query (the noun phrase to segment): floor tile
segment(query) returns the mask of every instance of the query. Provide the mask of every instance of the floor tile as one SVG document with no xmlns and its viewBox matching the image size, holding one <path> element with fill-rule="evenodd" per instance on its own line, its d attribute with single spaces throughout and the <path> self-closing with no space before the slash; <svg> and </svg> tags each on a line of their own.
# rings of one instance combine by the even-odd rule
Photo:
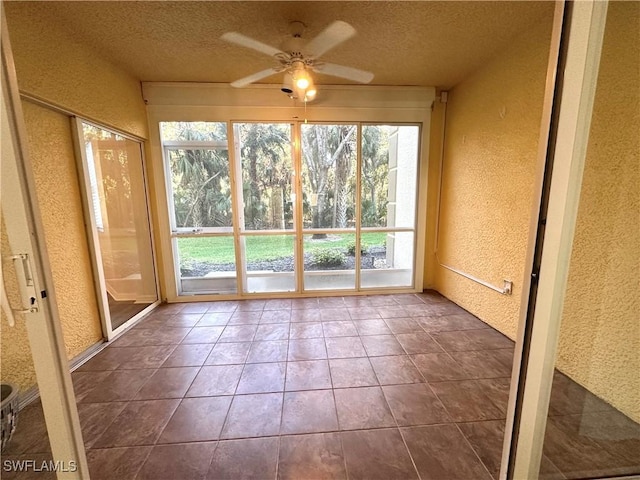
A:
<svg viewBox="0 0 640 480">
<path fill-rule="evenodd" d="M 465 480 L 472 479 L 476 480 L 491 479 L 491 476 L 474 452 L 468 445 L 463 436 L 455 425 L 437 425 L 403 428 L 402 432 L 421 479 L 431 479 L 435 480 L 448 479 Z"/>
<path fill-rule="evenodd" d="M 322 320 L 321 311 L 318 309 L 305 309 L 297 310 L 293 309 L 291 313 L 291 322 L 294 323 L 319 322 Z"/>
<path fill-rule="evenodd" d="M 416 295 L 412 293 L 405 294 L 394 294 L 390 296 L 399 304 L 402 305 L 408 305 L 417 304 L 422 305 L 424 302 Z"/>
<path fill-rule="evenodd" d="M 413 354 L 430 353 L 443 352 L 442 348 L 426 333 L 422 332 L 423 333 L 415 333 L 397 334 L 396 338 L 402 346 L 407 354 Z"/>
<path fill-rule="evenodd" d="M 514 342 L 507 337 L 496 330 L 489 328 L 482 328 L 484 329 L 470 330 L 465 330 L 465 334 L 471 339 L 477 350 L 502 349 L 514 348 Z"/>
<path fill-rule="evenodd" d="M 291 310 L 264 310 L 261 316 L 260 320 L 260 324 L 285 323 L 289 323 L 291 320 Z"/>
<path fill-rule="evenodd" d="M 230 440 L 219 442 L 213 457 L 207 478 L 213 480 L 229 479 L 258 480 L 275 479 L 278 455 L 278 438 L 256 438 L 254 439 Z"/>
<path fill-rule="evenodd" d="M 345 309 L 346 305 L 342 297 L 318 297 L 318 304 L 319 308 L 324 309 Z"/>
<path fill-rule="evenodd" d="M 580 385 L 573 381 L 563 374 L 559 372 L 555 372 L 554 374 L 549 407 L 549 415 L 555 416 L 557 415 L 580 414 L 584 412 L 605 411 L 611 409 L 606 403 Z"/>
<path fill-rule="evenodd" d="M 210 397 L 187 398 L 183 399 L 161 434 L 158 443 L 174 443 L 208 441 L 218 439 L 233 397 L 226 396 Z"/>
<path fill-rule="evenodd" d="M 470 314 L 449 315 L 441 316 L 423 316 L 424 312 L 417 320 L 426 332 L 451 331 L 455 331 L 490 328 L 488 325 Z"/>
<path fill-rule="evenodd" d="M 400 480 L 417 479 L 418 477 L 398 429 L 388 429 L 341 432 L 348 477 L 352 480 Z"/>
<path fill-rule="evenodd" d="M 379 385 L 374 371 L 368 358 L 355 358 L 353 359 L 333 359 L 329 360 L 333 386 L 335 388 L 370 386 Z"/>
<path fill-rule="evenodd" d="M 487 378 L 506 377 L 511 375 L 513 354 L 513 349 L 497 349 L 493 350 L 486 350 L 462 352 L 450 352 L 453 359 L 469 374 L 467 378 Z"/>
<path fill-rule="evenodd" d="M 298 298 L 292 299 L 292 310 L 312 309 L 316 309 L 319 307 L 317 298 L 312 297 L 310 298 Z"/>
<path fill-rule="evenodd" d="M 285 391 L 325 389 L 332 388 L 331 378 L 328 361 L 326 360 L 315 360 L 311 361 L 288 362 L 287 367 Z"/>
<path fill-rule="evenodd" d="M 207 327 L 194 327 L 188 335 L 184 339 L 182 343 L 185 344 L 211 344 L 216 342 L 219 338 L 223 331 L 225 327 L 217 326 L 211 326 Z"/>
<path fill-rule="evenodd" d="M 442 404 L 431 390 L 426 384 L 407 384 L 403 385 L 394 385 L 381 387 L 395 419 L 400 426 L 423 425 L 451 422 L 451 419 Z"/>
<path fill-rule="evenodd" d="M 120 414 L 114 420 L 104 433 L 94 442 L 95 448 L 143 445 L 154 444 L 181 401 L 175 399 L 165 399 L 161 400 L 130 401 Z"/>
<path fill-rule="evenodd" d="M 188 303 L 184 305 L 183 310 L 182 308 L 181 313 L 202 313 L 200 314 L 206 313 L 208 309 L 208 305 L 204 302 L 191 302 L 193 303 Z"/>
<path fill-rule="evenodd" d="M 220 365 L 243 364 L 246 360 L 248 354 L 251 347 L 251 342 L 243 342 L 241 343 L 218 343 L 214 346 L 205 362 L 205 365 Z"/>
<path fill-rule="evenodd" d="M 467 379 L 470 375 L 447 353 L 432 353 L 430 354 L 421 354 L 411 355 L 413 362 L 428 382 L 436 382 L 454 380 L 460 380 Z"/>
<path fill-rule="evenodd" d="M 111 373 L 111 371 L 102 371 L 98 372 L 84 371 L 76 371 L 71 374 L 76 401 L 80 403 L 89 392 L 107 378 Z"/>
<path fill-rule="evenodd" d="M 366 357 L 366 352 L 364 346 L 358 336 L 354 337 L 343 337 L 325 338 L 328 358 L 347 358 Z"/>
<path fill-rule="evenodd" d="M 395 334 L 418 333 L 424 333 L 424 331 L 417 321 L 411 318 L 389 318 L 385 320 L 391 332 Z"/>
<path fill-rule="evenodd" d="M 291 361 L 312 360 L 319 359 L 326 359 L 327 355 L 324 338 L 314 338 L 310 339 L 289 340 L 288 360 Z"/>
<path fill-rule="evenodd" d="M 122 363 L 118 366 L 118 370 L 155 368 L 159 368 L 179 345 L 167 345 L 165 346 L 148 346 L 136 347 L 112 348 L 121 355 Z"/>
<path fill-rule="evenodd" d="M 164 362 L 161 367 L 177 367 L 202 366 L 214 346 L 210 344 L 190 344 L 188 345 L 178 345 Z"/>
<path fill-rule="evenodd" d="M 373 295 L 368 297 L 370 305 L 378 307 L 382 306 L 397 305 L 397 302 L 389 295 Z"/>
<path fill-rule="evenodd" d="M 285 392 L 284 400 L 281 434 L 310 433 L 333 431 L 338 430 L 338 424 L 333 393 L 331 390 L 316 390 L 312 391 Z"/>
<path fill-rule="evenodd" d="M 287 310 L 292 308 L 292 299 L 272 299 L 265 302 L 264 310 Z"/>
<path fill-rule="evenodd" d="M 255 341 L 278 340 L 288 340 L 289 336 L 289 323 L 276 323 L 274 324 L 262 324 L 258 326 L 254 340 Z"/>
<path fill-rule="evenodd" d="M 247 364 L 245 366 L 235 394 L 261 393 L 280 392 L 284 390 L 286 364 L 283 362 L 278 363 L 265 363 Z"/>
<path fill-rule="evenodd" d="M 629 474 L 633 473 L 635 469 L 629 469 L 629 465 L 620 453 L 607 450 L 587 436 L 575 435 L 560 422 L 556 419 L 563 417 L 550 417 L 547 423 L 543 448 L 543 452 L 567 478 L 597 478 L 605 476 L 613 476 Z"/>
<path fill-rule="evenodd" d="M 155 372 L 153 369 L 142 369 L 140 370 L 122 370 L 114 371 L 86 395 L 82 400 L 83 403 L 92 403 L 133 400 L 137 393 Z"/>
<path fill-rule="evenodd" d="M 361 340 L 363 343 L 367 352 L 370 357 L 377 356 L 402 355 L 405 353 L 403 348 L 393 335 L 372 335 L 370 336 L 361 336 Z"/>
<path fill-rule="evenodd" d="M 283 393 L 269 393 L 265 394 L 239 395 L 234 397 L 221 435 L 222 439 L 253 437 L 264 436 L 277 435 L 279 431 L 282 412 L 283 398 Z"/>
<path fill-rule="evenodd" d="M 236 311 L 262 311 L 264 308 L 266 302 L 262 300 L 246 300 L 239 302 Z"/>
<path fill-rule="evenodd" d="M 447 300 L 448 301 L 442 302 L 431 303 L 425 306 L 426 310 L 429 312 L 429 316 L 440 316 L 453 315 L 464 314 L 468 313 L 468 312 L 454 303 Z"/>
<path fill-rule="evenodd" d="M 95 449 L 88 450 L 86 454 L 91 478 L 93 480 L 133 479 L 135 478 L 152 450 L 152 446 L 136 446 L 121 448 Z"/>
<path fill-rule="evenodd" d="M 352 320 L 358 320 L 377 319 L 381 318 L 375 307 L 359 307 L 353 308 L 349 307 L 348 311 Z"/>
<path fill-rule="evenodd" d="M 319 434 L 312 434 L 281 437 L 280 442 L 278 469 L 278 479 L 283 480 L 298 480 L 302 479 L 327 480 L 347 480 L 341 440 L 338 433 L 321 433 Z"/>
<path fill-rule="evenodd" d="M 262 311 L 236 311 L 232 316 L 228 323 L 230 325 L 253 324 L 260 324 L 260 318 L 262 315 Z"/>
<path fill-rule="evenodd" d="M 13 467 L 14 462 L 35 462 L 35 465 L 41 466 L 43 462 L 49 462 L 53 461 L 53 457 L 51 453 L 33 453 L 19 455 L 15 454 L 11 455 L 7 455 L 3 454 L 2 459 L 3 466 L 2 475 L 2 480 L 57 480 L 56 472 L 50 471 L 26 470 L 23 466 L 23 471 L 20 471 L 20 467 Z"/>
<path fill-rule="evenodd" d="M 290 338 L 293 339 L 320 338 L 324 336 L 321 322 L 306 322 L 302 323 L 292 323 L 290 329 Z"/>
<path fill-rule="evenodd" d="M 321 319 L 323 322 L 342 321 L 350 321 L 351 317 L 348 310 L 344 307 L 336 308 L 326 308 L 322 307 L 321 310 Z"/>
<path fill-rule="evenodd" d="M 498 477 L 500 468 L 503 444 L 505 424 L 505 420 L 493 420 L 489 421 L 461 423 L 457 425 L 487 469 L 496 480 Z"/>
<path fill-rule="evenodd" d="M 164 368 L 158 369 L 138 392 L 135 398 L 137 400 L 157 399 L 168 398 L 182 398 L 185 394 L 199 371 L 199 367 L 177 367 L 173 368 Z"/>
<path fill-rule="evenodd" d="M 95 355 L 76 370 L 77 372 L 88 371 L 94 372 L 95 371 L 108 371 L 115 370 L 123 362 L 125 358 L 117 348 L 105 348 Z"/>
<path fill-rule="evenodd" d="M 5 448 L 1 455 L 17 455 L 25 453 L 47 453 L 51 452 L 51 448 L 47 432 L 43 409 L 39 401 L 23 408 L 19 413 L 16 429 L 10 441 Z"/>
<path fill-rule="evenodd" d="M 235 391 L 243 369 L 243 365 L 217 365 L 213 366 L 203 366 L 194 380 L 186 395 L 188 397 L 214 396 L 223 395 L 233 395 Z"/>
<path fill-rule="evenodd" d="M 143 346 L 154 346 L 178 344 L 189 332 L 191 328 L 166 327 L 161 329 L 150 329 L 142 328 L 129 330 L 126 334 L 119 337 L 112 342 L 112 347 Z"/>
<path fill-rule="evenodd" d="M 380 387 L 362 387 L 360 388 L 354 388 L 338 389 L 334 390 L 336 406 L 338 415 L 339 426 L 341 430 L 350 430 L 365 429 L 397 426 Z"/>
<path fill-rule="evenodd" d="M 398 318 L 408 318 L 409 316 L 408 312 L 402 307 L 397 305 L 391 306 L 381 306 L 377 308 L 378 313 L 379 313 L 381 318 L 385 319 Z"/>
<path fill-rule="evenodd" d="M 246 363 L 256 363 L 273 362 L 286 361 L 288 348 L 288 340 L 275 340 L 273 341 L 260 341 L 253 342 Z"/>
<path fill-rule="evenodd" d="M 349 321 L 338 321 L 322 322 L 323 330 L 325 337 L 345 337 L 354 336 L 358 335 L 356 328 L 352 321 L 348 320 Z"/>
<path fill-rule="evenodd" d="M 207 312 L 225 312 L 229 311 L 232 312 L 236 310 L 238 306 L 241 302 L 235 301 L 219 301 L 207 302 L 208 308 Z"/>
<path fill-rule="evenodd" d="M 106 430 L 113 421 L 122 411 L 126 406 L 127 402 L 110 402 L 106 403 L 80 404 L 77 406 L 84 443 L 86 448 L 91 448 L 95 442 Z"/>
<path fill-rule="evenodd" d="M 204 480 L 206 476 L 216 446 L 216 442 L 181 444 L 167 445 L 158 445 L 154 447 L 135 480 Z"/>
<path fill-rule="evenodd" d="M 429 383 L 429 385 L 442 403 L 452 418 L 456 422 L 465 422 L 498 419 L 504 418 L 504 412 L 502 408 L 498 406 L 488 394 L 488 389 L 477 380 L 463 380 L 459 381 Z"/>
<path fill-rule="evenodd" d="M 349 296 L 343 297 L 343 301 L 345 305 L 349 308 L 354 308 L 358 307 L 362 308 L 367 307 L 371 307 L 367 296 L 357 295 L 359 296 Z"/>
<path fill-rule="evenodd" d="M 368 335 L 389 335 L 392 333 L 385 321 L 381 319 L 377 320 L 358 320 L 354 321 L 355 326 L 358 331 L 359 335 L 363 336 Z"/>
<path fill-rule="evenodd" d="M 408 356 L 405 355 L 401 356 L 379 357 L 369 358 L 378 379 L 381 385 L 401 384 L 412 383 L 419 383 L 424 382 L 423 377 L 413 364 Z"/>
<path fill-rule="evenodd" d="M 212 312 L 204 314 L 198 322 L 196 326 L 198 327 L 219 326 L 225 327 L 228 324 L 233 314 L 232 312 Z"/>
<path fill-rule="evenodd" d="M 218 340 L 220 342 L 230 342 L 234 343 L 241 342 L 248 342 L 252 341 L 254 337 L 257 330 L 257 325 L 228 325 L 224 330 Z"/>
</svg>

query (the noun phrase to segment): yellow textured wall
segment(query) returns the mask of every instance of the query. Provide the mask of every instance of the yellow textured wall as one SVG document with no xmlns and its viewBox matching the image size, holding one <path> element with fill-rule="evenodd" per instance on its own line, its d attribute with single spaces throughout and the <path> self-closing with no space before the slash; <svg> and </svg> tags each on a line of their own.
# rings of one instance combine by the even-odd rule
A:
<svg viewBox="0 0 640 480">
<path fill-rule="evenodd" d="M 0 313 L 0 372 L 2 382 L 14 383 L 22 390 L 32 386 L 36 383 L 35 372 L 31 355 L 26 327 L 25 319 L 22 314 L 14 314 L 15 326 L 10 328 L 3 309 Z M 16 309 L 22 308 L 20 293 L 17 286 L 18 282 L 12 262 L 4 262 L 3 268 L 4 282 L 9 304 Z M 9 241 L 3 215 L 0 212 L 1 222 L 0 228 L 1 254 L 3 259 L 13 253 Z"/>
<path fill-rule="evenodd" d="M 6 14 L 20 90 L 94 120 L 142 137 L 147 136 L 147 119 L 139 81 L 116 66 L 102 59 L 99 53 L 86 46 L 49 13 L 45 2 L 7 2 L 2 5 Z M 69 117 L 25 101 L 23 105 L 29 146 L 36 184 L 36 192 L 40 207 L 66 348 L 69 358 L 76 356 L 101 339 L 102 335 L 94 286 L 73 148 Z M 2 356 L 3 378 L 10 375 L 26 389 L 36 383 L 30 356 L 25 348 L 20 349 L 16 345 L 26 345 L 26 337 L 16 330 L 9 334 L 2 330 Z"/>
<path fill-rule="evenodd" d="M 63 25 L 52 15 L 44 2 L 5 2 L 7 21 L 14 54 L 20 89 L 65 107 L 73 111 L 145 138 L 147 134 L 146 108 L 142 99 L 140 82 L 116 66 L 102 59 L 99 53 L 84 45 L 81 39 L 64 29 Z"/>
<path fill-rule="evenodd" d="M 519 315 L 521 289 L 524 273 L 545 81 L 551 30 L 553 5 L 550 1 L 548 14 L 536 25 L 512 42 L 508 48 L 495 56 L 493 60 L 450 91 L 447 109 L 438 255 L 441 262 L 501 287 L 504 279 L 514 281 L 512 296 L 504 296 L 441 267 L 436 267 L 435 284 L 438 291 L 510 337 L 515 337 Z"/>
<path fill-rule="evenodd" d="M 557 366 L 575 380 L 634 419 L 640 422 L 640 29 L 640 2 L 611 2 L 609 7 L 589 140 L 562 322 Z"/>
<path fill-rule="evenodd" d="M 63 115 L 27 102 L 22 102 L 31 160 L 45 238 L 67 353 L 70 358 L 79 354 L 102 338 L 101 330 L 86 234 L 84 228 L 84 221 L 69 119 Z"/>
</svg>

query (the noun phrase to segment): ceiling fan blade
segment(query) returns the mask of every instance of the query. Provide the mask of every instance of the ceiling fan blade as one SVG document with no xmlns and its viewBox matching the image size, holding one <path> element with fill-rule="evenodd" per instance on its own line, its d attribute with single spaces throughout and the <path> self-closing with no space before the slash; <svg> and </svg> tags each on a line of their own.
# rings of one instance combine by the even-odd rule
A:
<svg viewBox="0 0 640 480">
<path fill-rule="evenodd" d="M 274 56 L 283 52 L 276 48 L 241 34 L 236 32 L 227 32 L 221 36 L 221 39 L 231 43 L 255 50 L 270 56 Z"/>
<path fill-rule="evenodd" d="M 369 83 L 374 78 L 374 74 L 370 72 L 350 67 L 331 63 L 323 63 L 313 68 L 320 73 L 355 81 L 361 83 Z"/>
<path fill-rule="evenodd" d="M 315 58 L 319 57 L 331 49 L 355 35 L 356 31 L 352 26 L 345 22 L 341 21 L 335 21 L 313 39 L 305 46 L 304 51 Z"/>
<path fill-rule="evenodd" d="M 252 83 L 272 75 L 280 72 L 276 68 L 271 68 L 261 71 L 260 71 L 235 81 L 230 84 L 232 87 L 241 88 L 246 86 Z"/>
</svg>

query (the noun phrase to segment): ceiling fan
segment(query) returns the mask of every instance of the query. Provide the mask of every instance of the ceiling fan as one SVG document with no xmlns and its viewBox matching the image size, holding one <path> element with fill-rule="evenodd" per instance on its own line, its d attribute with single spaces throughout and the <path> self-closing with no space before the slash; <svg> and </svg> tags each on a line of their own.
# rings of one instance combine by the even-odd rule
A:
<svg viewBox="0 0 640 480">
<path fill-rule="evenodd" d="M 316 91 L 310 71 L 346 79 L 361 83 L 369 83 L 374 77 L 373 73 L 366 71 L 346 66 L 318 61 L 321 56 L 333 48 L 355 35 L 356 31 L 351 25 L 342 21 L 335 21 L 313 39 L 307 42 L 301 37 L 306 26 L 301 22 L 295 21 L 290 24 L 291 35 L 282 43 L 281 48 L 276 48 L 236 32 L 229 32 L 222 35 L 221 39 L 234 44 L 249 48 L 273 57 L 276 61 L 276 66 L 260 71 L 230 83 L 234 87 L 241 88 L 277 73 L 285 72 L 285 78 L 281 90 L 293 98 L 299 98 L 308 101 L 315 97 Z"/>
</svg>

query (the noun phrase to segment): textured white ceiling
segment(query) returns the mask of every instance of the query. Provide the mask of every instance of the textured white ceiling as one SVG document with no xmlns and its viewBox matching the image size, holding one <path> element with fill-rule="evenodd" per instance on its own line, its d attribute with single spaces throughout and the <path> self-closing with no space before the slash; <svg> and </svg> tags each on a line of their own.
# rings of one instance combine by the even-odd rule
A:
<svg viewBox="0 0 640 480">
<path fill-rule="evenodd" d="M 261 1 L 79 1 L 27 2 L 11 1 L 6 5 L 11 18 L 28 19 L 30 15 L 47 15 L 59 26 L 94 47 L 98 52 L 143 81 L 228 82 L 274 65 L 269 57 L 222 41 L 219 36 L 228 31 L 236 31 L 278 47 L 288 33 L 288 23 L 297 19 L 308 25 L 304 37 L 310 39 L 335 20 L 347 21 L 357 29 L 357 35 L 323 56 L 323 60 L 372 71 L 375 85 L 417 85 L 449 88 L 470 74 L 497 51 L 508 46 L 509 40 L 539 21 L 551 21 L 553 2 L 515 1 L 413 1 L 409 2 L 395 1 L 293 1 L 287 2 Z M 349 82 L 319 75 L 315 80 L 321 84 L 340 84 Z M 276 76 L 265 79 L 262 83 L 278 83 L 282 78 Z"/>
</svg>

